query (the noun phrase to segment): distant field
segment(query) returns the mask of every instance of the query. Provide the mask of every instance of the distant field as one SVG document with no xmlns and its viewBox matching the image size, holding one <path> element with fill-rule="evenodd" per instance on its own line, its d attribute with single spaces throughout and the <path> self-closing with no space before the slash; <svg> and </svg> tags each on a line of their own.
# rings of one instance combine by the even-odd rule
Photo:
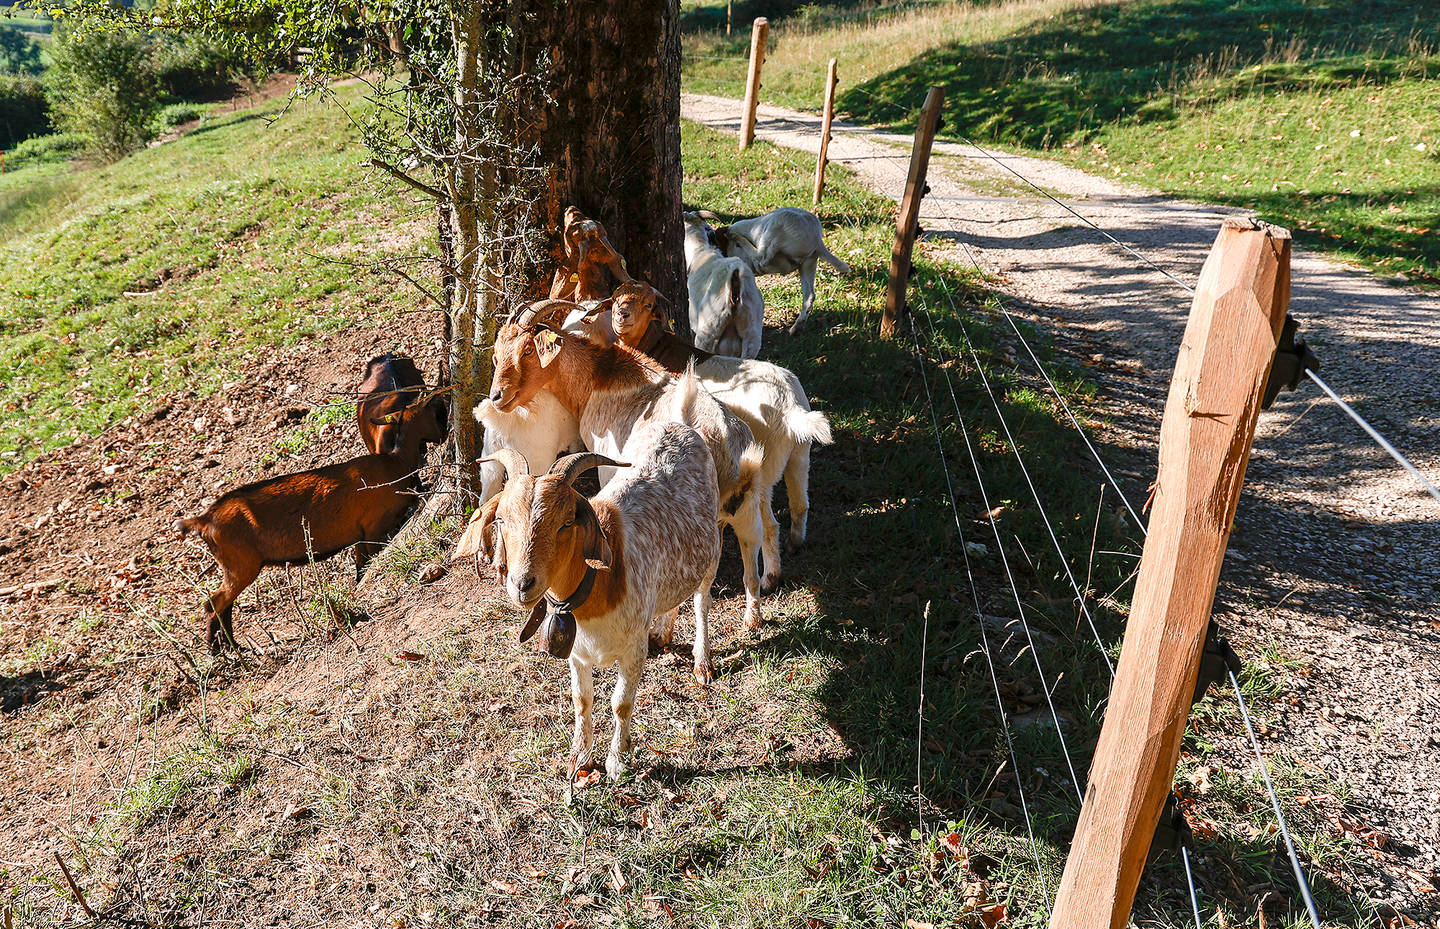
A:
<svg viewBox="0 0 1440 929">
<path fill-rule="evenodd" d="M 1302 243 L 1421 281 L 1440 282 L 1440 97 L 1440 18 L 1431 6 L 1392 0 L 1228 3 L 1223 0 L 1143 0 L 1122 4 L 1074 0 L 1019 0 L 994 4 L 937 2 L 876 8 L 850 4 L 808 6 L 773 20 L 762 98 L 781 104 L 818 108 L 827 58 L 839 58 L 841 113 L 870 124 L 910 125 L 929 85 L 946 88 L 946 134 L 1042 152 L 1102 175 L 1122 177 L 1195 199 L 1245 206 L 1295 230 Z M 723 34 L 724 4 L 694 4 L 687 8 L 686 86 L 694 91 L 738 95 L 742 91 L 749 32 L 747 15 L 729 39 Z"/>
</svg>

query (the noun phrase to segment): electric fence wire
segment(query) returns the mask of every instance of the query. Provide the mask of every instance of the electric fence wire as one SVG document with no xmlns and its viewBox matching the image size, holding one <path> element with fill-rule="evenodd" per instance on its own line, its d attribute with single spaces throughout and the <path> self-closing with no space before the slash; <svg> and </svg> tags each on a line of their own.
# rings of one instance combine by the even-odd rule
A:
<svg viewBox="0 0 1440 929">
<path fill-rule="evenodd" d="M 958 542 L 970 588 L 978 627 L 1004 736 L 1025 822 L 1030 845 L 1047 908 L 1053 906 L 1035 836 L 1035 832 L 1008 717 L 1005 711 L 993 652 L 989 640 L 980 599 L 957 502 L 953 481 L 946 458 L 939 420 L 925 367 L 923 355 L 912 317 L 911 332 L 914 343 L 916 360 L 922 379 L 928 409 L 936 441 L 937 455 L 945 481 Z"/>
<path fill-rule="evenodd" d="M 1314 929 L 1322 929 L 1321 922 L 1305 873 L 1300 863 L 1279 801 L 1270 778 L 1267 765 L 1262 754 L 1240 685 L 1233 671 L 1227 669 L 1227 674 L 1234 690 L 1248 737 L 1258 763 L 1265 787 L 1270 799 L 1298 886 Z"/>
<path fill-rule="evenodd" d="M 1066 741 L 1062 725 L 1053 701 L 1053 692 L 1039 658 L 1039 653 L 1008 558 L 974 449 L 969 437 L 969 431 L 958 404 L 958 400 L 948 369 L 941 367 L 952 398 L 957 426 L 963 439 L 975 475 L 983 506 L 995 538 L 997 548 L 1017 610 L 1017 616 L 1024 631 L 1031 655 L 1036 667 L 1044 697 L 1055 727 L 1064 758 L 1072 780 L 1072 785 L 1078 801 L 1083 804 L 1082 782 L 1079 777 Z M 917 353 L 921 351 L 912 313 L 910 323 L 916 346 Z M 929 309 L 922 300 L 921 306 L 928 317 Z"/>
</svg>

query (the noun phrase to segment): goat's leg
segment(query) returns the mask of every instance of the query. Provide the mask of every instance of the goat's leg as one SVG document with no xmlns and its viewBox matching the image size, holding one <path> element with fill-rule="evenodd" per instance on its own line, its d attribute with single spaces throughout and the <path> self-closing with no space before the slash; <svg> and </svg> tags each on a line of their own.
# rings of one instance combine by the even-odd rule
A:
<svg viewBox="0 0 1440 929">
<path fill-rule="evenodd" d="M 569 760 L 570 775 L 572 779 L 577 771 L 589 764 L 593 737 L 593 669 L 572 656 L 570 663 L 572 700 L 575 713 L 575 721 Z"/>
<path fill-rule="evenodd" d="M 625 771 L 624 757 L 631 749 L 631 722 L 635 695 L 646 657 L 643 643 L 621 658 L 619 664 L 619 671 L 611 702 L 615 726 L 606 761 L 606 773 L 612 780 L 620 777 Z"/>
<path fill-rule="evenodd" d="M 718 566 L 718 554 L 719 548 L 717 539 L 717 559 L 708 566 L 706 575 L 694 596 L 695 621 L 693 650 L 695 678 L 702 684 L 708 684 L 712 682 L 714 674 L 710 658 L 708 625 L 714 579 Z"/>
<path fill-rule="evenodd" d="M 729 523 L 737 538 L 741 555 L 746 603 L 744 614 L 743 627 L 748 630 L 759 629 L 761 622 L 759 603 L 759 578 L 757 568 L 758 549 L 763 537 L 763 529 L 758 513 L 747 501 Z"/>
<path fill-rule="evenodd" d="M 207 598 L 205 612 L 207 623 L 207 644 L 212 653 L 236 644 L 233 635 L 233 605 L 240 593 L 258 577 L 261 565 L 259 558 L 236 558 L 229 564 L 222 564 L 223 579 L 220 587 Z"/>
<path fill-rule="evenodd" d="M 763 493 L 759 502 L 760 515 L 763 532 L 761 551 L 764 573 L 760 586 L 760 594 L 765 595 L 772 593 L 778 585 L 781 572 L 779 545 L 779 525 L 773 509 L 773 487 Z"/>
<path fill-rule="evenodd" d="M 789 510 L 790 528 L 788 545 L 791 551 L 798 549 L 805 543 L 807 534 L 808 512 L 808 484 L 811 448 L 811 443 L 805 442 L 796 446 L 787 462 L 784 472 L 784 478 Z"/>
<path fill-rule="evenodd" d="M 791 334 L 796 333 L 811 313 L 815 297 L 815 283 L 818 259 L 813 256 L 801 262 L 798 270 L 801 278 L 802 296 L 802 310 L 790 328 Z"/>
</svg>

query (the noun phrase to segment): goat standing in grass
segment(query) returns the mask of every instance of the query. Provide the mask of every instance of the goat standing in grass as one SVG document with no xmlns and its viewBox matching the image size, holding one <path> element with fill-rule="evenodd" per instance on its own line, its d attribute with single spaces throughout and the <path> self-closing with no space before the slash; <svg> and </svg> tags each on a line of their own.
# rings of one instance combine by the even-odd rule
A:
<svg viewBox="0 0 1440 929">
<path fill-rule="evenodd" d="M 811 312 L 814 302 L 814 284 L 819 260 L 823 260 L 842 274 L 849 274 L 850 266 L 832 253 L 824 243 L 821 223 L 813 212 L 796 207 L 781 207 L 755 218 L 742 220 L 710 230 L 713 242 L 726 257 L 742 259 L 755 275 L 799 273 L 802 287 L 802 310 L 790 328 L 792 334 L 798 331 Z M 703 220 L 719 221 L 719 217 L 707 211 L 700 211 L 696 216 Z"/>
<path fill-rule="evenodd" d="M 456 556 L 482 556 L 499 569 L 507 596 L 518 607 L 531 611 L 531 631 L 541 610 L 549 610 L 548 626 L 562 609 L 572 629 L 555 655 L 569 659 L 575 723 L 570 753 L 570 774 L 589 764 L 593 741 L 594 669 L 618 665 L 618 677 L 611 703 L 615 726 L 605 764 L 609 777 L 620 777 L 631 742 L 630 730 L 636 690 L 646 660 L 653 617 L 672 613 L 693 594 L 695 614 L 694 674 L 704 684 L 712 680 L 707 625 L 713 583 L 720 555 L 715 468 L 707 444 L 694 429 L 677 421 L 641 425 L 627 444 L 630 466 L 590 452 L 565 456 L 542 476 L 532 476 L 523 458 L 507 448 L 494 456 L 507 472 L 505 488 L 476 514 L 457 546 Z M 579 474 L 598 465 L 621 469 L 599 494 L 588 500 L 572 486 Z"/>
<path fill-rule="evenodd" d="M 709 226 L 693 214 L 686 214 L 684 244 L 686 257 L 689 318 L 696 346 L 704 351 L 748 359 L 755 358 L 760 351 L 764 319 L 764 302 L 753 273 L 742 259 L 726 257 L 711 241 Z"/>
</svg>

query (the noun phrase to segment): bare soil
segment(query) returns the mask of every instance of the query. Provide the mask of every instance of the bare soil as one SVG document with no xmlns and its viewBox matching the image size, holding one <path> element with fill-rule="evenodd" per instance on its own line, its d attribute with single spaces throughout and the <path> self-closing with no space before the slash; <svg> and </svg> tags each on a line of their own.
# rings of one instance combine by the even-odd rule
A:
<svg viewBox="0 0 1440 929">
<path fill-rule="evenodd" d="M 1327 875 L 1342 887 L 1367 895 L 1426 925 L 1440 919 L 1440 613 L 1440 505 L 1308 381 L 1262 416 L 1214 615 L 1243 657 L 1278 653 L 1287 667 L 1277 699 L 1263 707 L 1262 746 L 1299 764 L 1304 801 L 1318 803 L 1339 833 L 1359 838 L 1365 855 Z M 1181 287 L 1015 177 L 1011 168 L 1192 287 L 1223 218 L 1239 211 L 1178 201 L 1039 159 L 938 142 L 922 210 L 923 246 L 965 265 L 973 258 L 994 275 L 1013 308 L 1092 369 L 1109 422 L 1096 424 L 1103 452 L 1138 508 L 1153 475 L 1161 412 L 1190 301 Z M 1431 477 L 1440 482 L 1440 303 L 1435 294 L 1296 250 L 1292 264 L 1292 312 L 1323 365 L 1321 374 Z M 876 191 L 897 199 L 903 190 L 911 139 L 837 123 L 828 157 L 858 172 Z M 819 128 L 815 115 L 762 105 L 756 136 L 776 144 L 817 152 Z M 686 94 L 683 116 L 731 132 L 739 127 L 740 101 Z M 1240 729 L 1204 764 L 1254 771 L 1253 757 Z"/>
</svg>

